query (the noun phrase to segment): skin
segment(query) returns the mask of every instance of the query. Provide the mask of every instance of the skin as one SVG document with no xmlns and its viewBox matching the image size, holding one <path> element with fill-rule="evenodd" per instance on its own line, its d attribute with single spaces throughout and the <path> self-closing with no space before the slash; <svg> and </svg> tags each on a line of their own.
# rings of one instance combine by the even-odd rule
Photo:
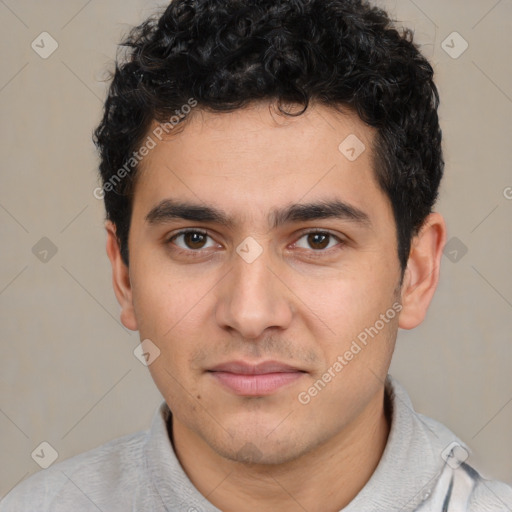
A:
<svg viewBox="0 0 512 512">
<path fill-rule="evenodd" d="M 172 434 L 175 451 L 190 480 L 209 501 L 223 511 L 337 511 L 347 505 L 366 484 L 381 458 L 390 428 L 384 401 L 384 384 L 399 328 L 410 329 L 422 323 L 438 282 L 440 261 L 446 237 L 444 219 L 433 212 L 413 241 L 402 285 L 394 220 L 389 199 L 377 186 L 372 169 L 372 142 L 376 132 L 351 112 L 341 113 L 313 103 L 304 114 L 294 118 L 279 116 L 269 103 L 261 102 L 231 113 L 192 112 L 181 132 L 169 136 L 145 157 L 135 191 L 129 241 L 130 268 L 122 262 L 113 224 L 107 221 L 107 252 L 112 264 L 114 289 L 121 307 L 121 320 L 127 328 L 140 331 L 140 340 L 149 339 L 162 351 L 148 369 L 172 412 Z M 297 380 L 266 396 L 238 396 L 218 383 L 207 370 L 218 364 L 235 360 L 253 363 L 274 359 L 305 371 Z M 274 227 L 267 218 L 273 208 L 337 198 L 367 213 L 371 226 L 336 218 L 291 222 Z M 158 203 L 169 198 L 218 207 L 234 220 L 232 226 L 178 219 L 157 223 L 148 222 L 146 216 Z M 359 334 L 378 320 L 397 302 L 403 309 L 378 332 L 306 406 L 298 400 L 299 393 L 308 390 L 350 347 Z M 337 148 L 349 134 L 355 134 L 367 147 L 355 161 L 349 161 Z M 264 251 L 250 264 L 235 251 L 246 237 L 253 237 Z M 196 228 L 208 232 L 209 237 L 196 239 L 168 239 L 181 228 Z M 310 229 L 333 234 L 323 245 L 303 232 Z"/>
</svg>

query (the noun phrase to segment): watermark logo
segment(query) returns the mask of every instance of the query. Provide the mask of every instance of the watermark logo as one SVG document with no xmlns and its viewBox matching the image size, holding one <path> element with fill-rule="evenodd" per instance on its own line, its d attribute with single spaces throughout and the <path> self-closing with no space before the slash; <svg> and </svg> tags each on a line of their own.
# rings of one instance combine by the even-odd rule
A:
<svg viewBox="0 0 512 512">
<path fill-rule="evenodd" d="M 105 193 L 110 192 L 115 190 L 117 185 L 133 171 L 137 166 L 156 146 L 158 141 L 163 141 L 164 134 L 169 134 L 191 111 L 193 107 L 197 106 L 198 102 L 193 98 L 189 98 L 188 103 L 181 106 L 181 109 L 175 111 L 175 115 L 171 116 L 167 122 L 161 123 L 153 129 L 152 133 L 148 135 L 137 151 L 133 152 L 122 167 L 104 183 L 102 187 L 98 187 L 93 190 L 93 194 L 95 198 L 100 200 L 105 197 Z"/>
<path fill-rule="evenodd" d="M 468 247 L 457 237 L 452 237 L 446 244 L 443 250 L 443 253 L 451 262 L 456 263 L 460 261 L 464 257 L 468 251 Z"/>
<path fill-rule="evenodd" d="M 466 51 L 469 46 L 468 42 L 462 37 L 460 33 L 454 31 L 446 37 L 446 38 L 441 44 L 441 48 L 453 59 L 457 59 Z"/>
<path fill-rule="evenodd" d="M 57 252 L 58 250 L 57 246 L 47 237 L 42 237 L 32 248 L 32 252 L 42 263 L 46 263 L 50 261 Z"/>
<path fill-rule="evenodd" d="M 252 463 L 256 463 L 261 460 L 263 455 L 257 446 L 252 443 L 248 442 L 237 452 L 237 460 L 241 462 Z"/>
<path fill-rule="evenodd" d="M 236 251 L 242 259 L 248 263 L 252 263 L 263 253 L 263 249 L 259 243 L 252 237 L 250 236 L 246 238 L 237 246 Z"/>
<path fill-rule="evenodd" d="M 149 366 L 159 357 L 161 352 L 157 345 L 153 343 L 150 339 L 145 339 L 135 348 L 133 352 L 136 358 L 145 366 Z"/>
<path fill-rule="evenodd" d="M 455 441 L 447 446 L 443 451 L 441 455 L 443 459 L 451 468 L 456 469 L 464 462 L 466 461 L 469 456 L 468 450 L 459 443 Z"/>
<path fill-rule="evenodd" d="M 44 31 L 35 38 L 31 43 L 31 47 L 41 58 L 46 59 L 50 57 L 54 53 L 58 47 L 58 43 L 49 33 Z"/>
<path fill-rule="evenodd" d="M 349 349 L 345 351 L 343 355 L 339 355 L 336 360 L 316 382 L 306 390 L 299 393 L 297 397 L 298 401 L 303 405 L 309 404 L 313 398 L 317 396 L 357 355 L 368 345 L 369 337 L 373 339 L 402 309 L 402 305 L 396 301 L 385 313 L 380 315 L 378 320 L 371 326 L 366 328 L 357 335 L 357 340 L 353 340 Z"/>
<path fill-rule="evenodd" d="M 37 446 L 31 454 L 32 459 L 38 464 L 41 468 L 46 469 L 50 466 L 56 461 L 58 457 L 58 453 L 49 442 L 44 441 Z"/>
<path fill-rule="evenodd" d="M 364 152 L 366 148 L 363 142 L 354 134 L 351 134 L 347 137 L 339 144 L 338 149 L 349 161 L 353 162 Z"/>
</svg>

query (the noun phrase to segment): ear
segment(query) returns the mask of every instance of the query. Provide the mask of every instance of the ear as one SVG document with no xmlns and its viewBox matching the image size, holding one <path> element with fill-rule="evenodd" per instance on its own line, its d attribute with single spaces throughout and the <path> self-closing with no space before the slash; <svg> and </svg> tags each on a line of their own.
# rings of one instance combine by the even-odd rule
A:
<svg viewBox="0 0 512 512">
<path fill-rule="evenodd" d="M 138 328 L 133 306 L 132 291 L 129 274 L 129 270 L 126 264 L 122 260 L 119 243 L 116 236 L 116 226 L 110 221 L 106 221 L 105 226 L 107 233 L 106 251 L 112 266 L 112 279 L 114 291 L 121 308 L 120 318 L 123 325 L 131 330 L 136 331 Z"/>
<path fill-rule="evenodd" d="M 438 283 L 442 253 L 446 240 L 446 226 L 443 217 L 438 213 L 431 213 L 426 219 L 418 234 L 412 240 L 410 253 L 401 288 L 401 299 L 402 307 L 399 318 L 399 328 L 410 329 L 417 327 L 424 319 Z"/>
</svg>

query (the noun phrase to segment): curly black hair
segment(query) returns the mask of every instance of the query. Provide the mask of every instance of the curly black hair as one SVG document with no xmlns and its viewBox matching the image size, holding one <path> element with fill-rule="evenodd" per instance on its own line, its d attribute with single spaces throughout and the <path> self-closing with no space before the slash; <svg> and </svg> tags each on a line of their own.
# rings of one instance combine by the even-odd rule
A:
<svg viewBox="0 0 512 512">
<path fill-rule="evenodd" d="M 124 262 L 128 265 L 128 241 L 133 195 L 137 172 L 136 161 L 132 170 L 126 168 L 126 163 L 144 140 L 154 122 L 166 122 L 193 99 L 197 108 L 217 112 L 227 112 L 242 108 L 257 100 L 275 101 L 284 115 L 301 115 L 312 101 L 335 108 L 345 107 L 355 111 L 364 122 L 377 129 L 372 155 L 376 182 L 390 199 L 396 223 L 398 256 L 403 275 L 408 260 L 412 237 L 417 234 L 436 201 L 444 166 L 438 117 L 439 94 L 433 80 L 433 69 L 414 42 L 412 30 L 406 28 L 398 29 L 385 11 L 362 0 L 173 0 L 163 13 L 150 18 L 132 30 L 121 45 L 101 122 L 93 134 L 100 153 L 100 171 L 107 218 L 114 223 Z M 302 110 L 291 113 L 281 107 L 286 104 L 298 104 Z M 181 129 L 188 117 L 179 115 Z"/>
</svg>

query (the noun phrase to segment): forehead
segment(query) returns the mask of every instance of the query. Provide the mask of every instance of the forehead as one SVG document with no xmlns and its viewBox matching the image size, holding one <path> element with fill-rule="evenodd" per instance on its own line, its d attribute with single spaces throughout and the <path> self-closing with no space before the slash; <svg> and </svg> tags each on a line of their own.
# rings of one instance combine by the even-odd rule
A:
<svg viewBox="0 0 512 512">
<path fill-rule="evenodd" d="M 274 159 L 279 162 L 286 156 L 296 160 L 306 157 L 307 161 L 319 158 L 315 151 L 330 146 L 330 153 L 337 158 L 341 152 L 348 160 L 353 161 L 365 151 L 367 156 L 377 130 L 362 121 L 350 107 L 338 106 L 340 110 L 317 103 L 311 103 L 303 113 L 299 113 L 302 109 L 292 105 L 286 109 L 291 115 L 286 115 L 278 111 L 274 103 L 259 101 L 244 108 L 229 112 L 215 112 L 199 109 L 193 110 L 184 120 L 177 130 L 161 135 L 160 149 L 167 143 L 175 142 L 173 150 L 177 155 L 182 151 L 199 162 L 206 159 L 210 162 L 220 160 L 229 152 L 231 161 L 238 157 L 242 159 L 249 158 L 251 153 L 259 152 L 261 163 L 269 163 Z M 198 150 L 192 155 L 191 146 L 200 147 L 206 153 L 202 159 Z M 151 153 L 146 161 L 150 163 L 157 152 Z M 158 127 L 159 123 L 154 122 L 151 131 Z M 338 146 L 348 137 L 347 145 Z M 351 147 L 356 149 L 356 154 L 350 152 Z M 148 167 L 143 164 L 141 169 Z"/>
<path fill-rule="evenodd" d="M 137 204 L 146 206 L 146 211 L 168 197 L 184 199 L 189 202 L 216 204 L 242 219 L 261 214 L 268 218 L 268 213 L 279 204 L 296 204 L 338 198 L 364 211 L 378 213 L 379 208 L 389 208 L 389 203 L 375 181 L 372 144 L 377 131 L 366 124 L 353 112 L 346 108 L 341 111 L 317 104 L 310 105 L 304 113 L 293 117 L 279 114 L 270 103 L 261 102 L 232 112 L 193 111 L 179 130 L 162 138 L 141 163 L 135 193 L 134 208 Z"/>
</svg>

